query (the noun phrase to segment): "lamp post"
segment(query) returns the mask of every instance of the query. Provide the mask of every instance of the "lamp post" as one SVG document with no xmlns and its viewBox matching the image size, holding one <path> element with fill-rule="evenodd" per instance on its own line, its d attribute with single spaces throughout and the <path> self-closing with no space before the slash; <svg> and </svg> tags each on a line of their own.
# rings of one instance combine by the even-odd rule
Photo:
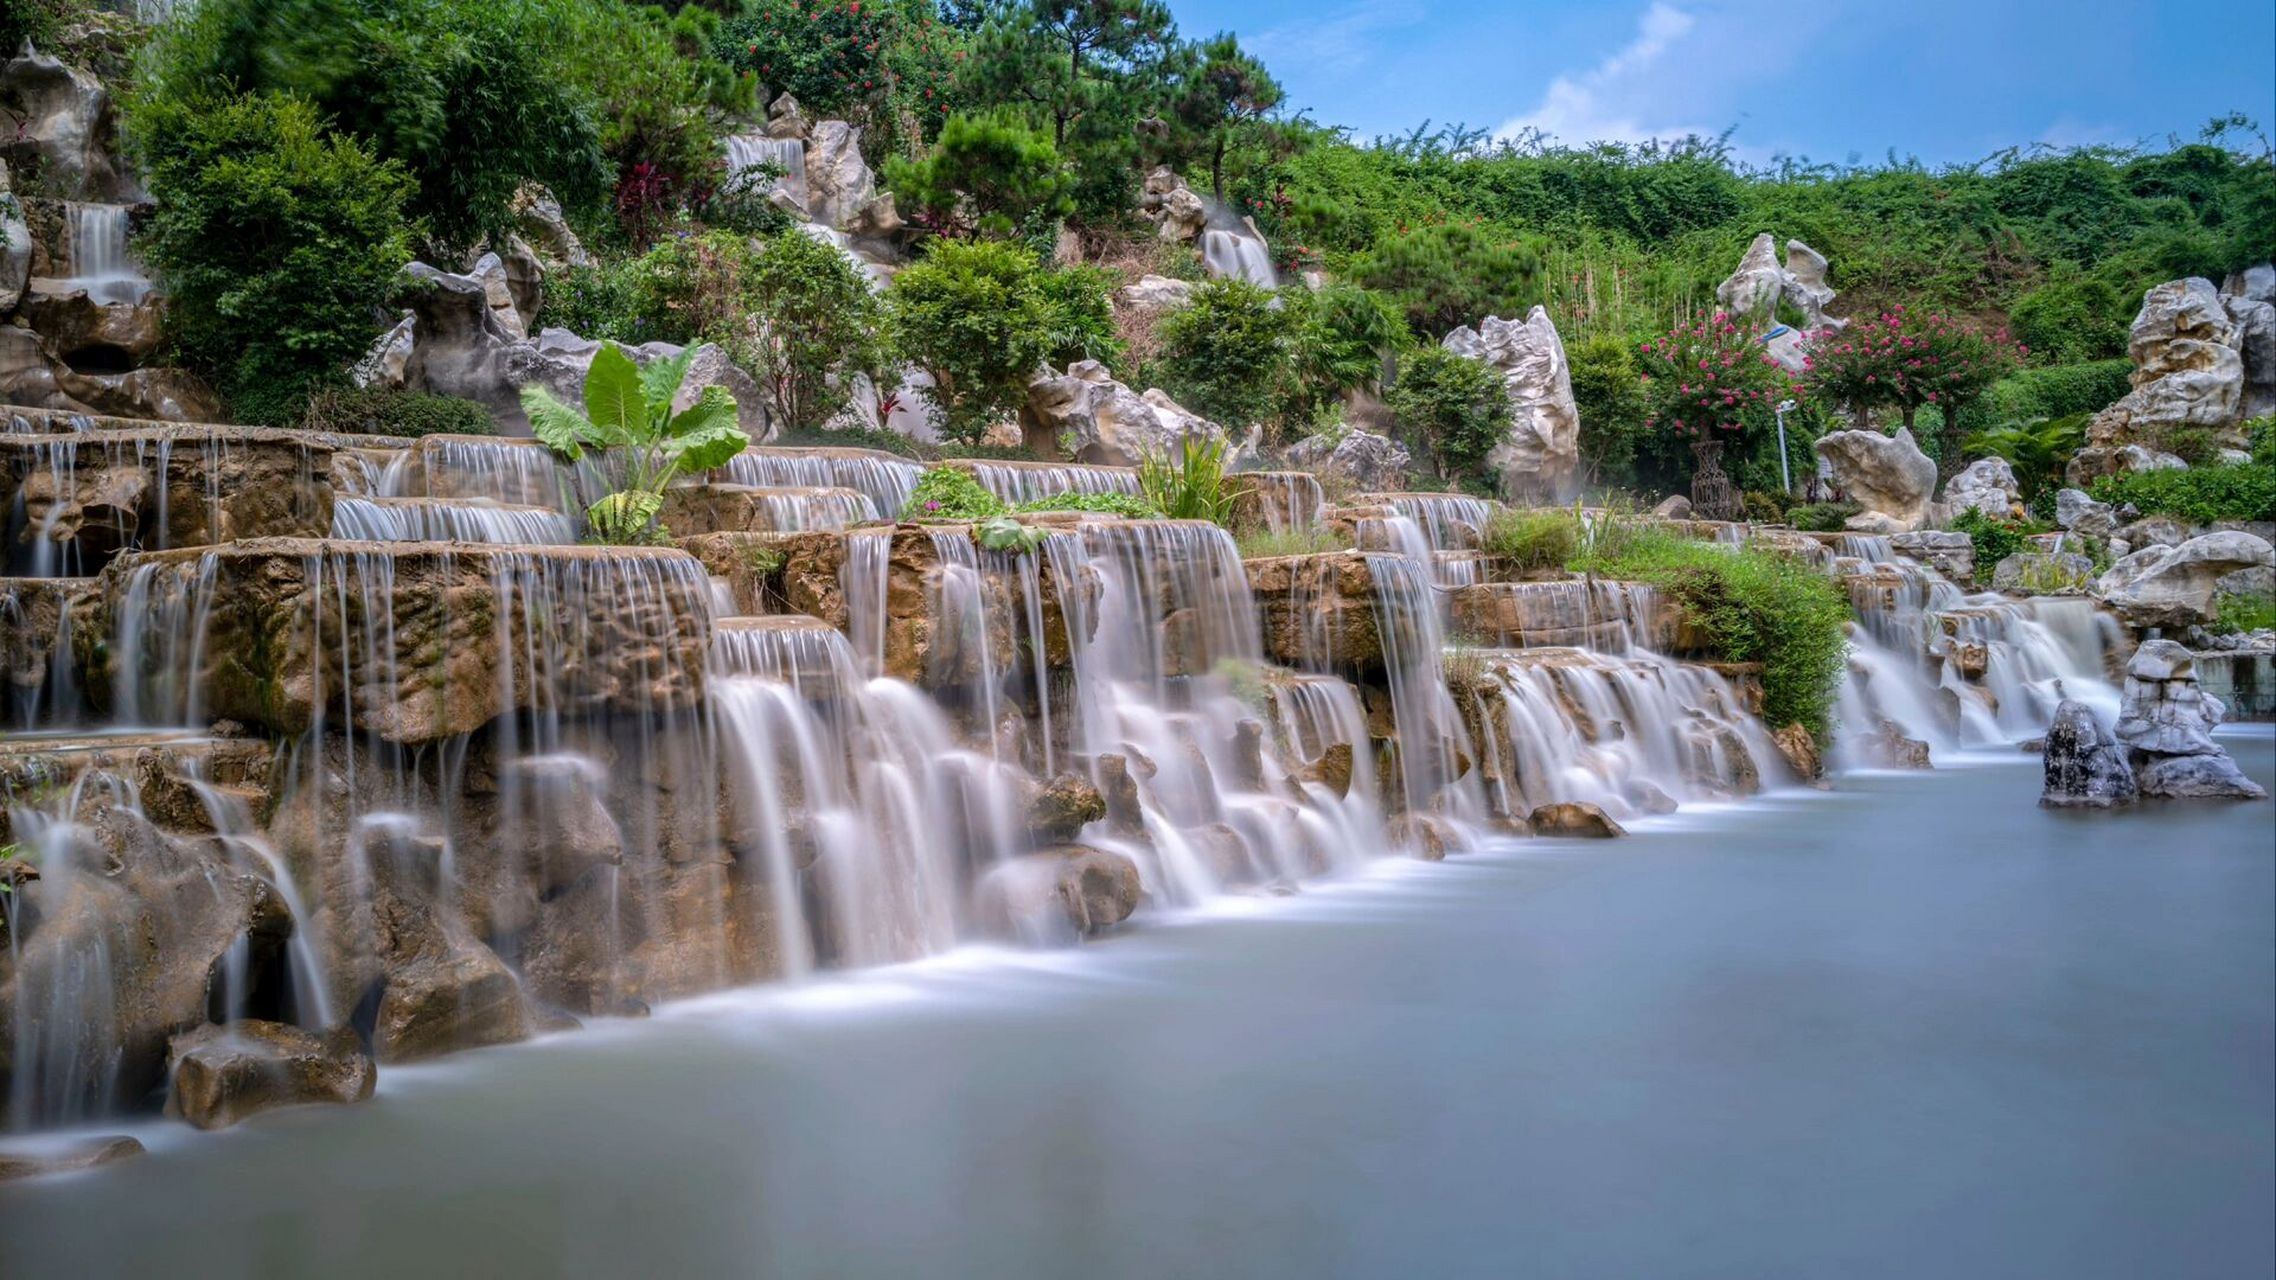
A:
<svg viewBox="0 0 2276 1280">
<path fill-rule="evenodd" d="M 1780 450 L 1782 482 L 1784 491 L 1791 495 L 1792 490 L 1789 458 L 1788 460 L 1786 430 L 1784 422 L 1786 414 L 1796 408 L 1796 402 L 1791 399 L 1780 401 L 1776 408 L 1776 416 Z"/>
</svg>

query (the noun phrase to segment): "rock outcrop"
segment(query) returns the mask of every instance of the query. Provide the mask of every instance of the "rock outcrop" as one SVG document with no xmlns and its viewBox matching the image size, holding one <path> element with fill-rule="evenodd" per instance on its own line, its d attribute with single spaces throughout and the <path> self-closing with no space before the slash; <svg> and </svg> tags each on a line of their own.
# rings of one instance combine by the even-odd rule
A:
<svg viewBox="0 0 2276 1280">
<path fill-rule="evenodd" d="M 1549 503 L 1569 499 L 1577 479 L 1579 418 L 1565 348 L 1544 307 L 1535 306 L 1522 322 L 1486 317 L 1476 330 L 1464 325 L 1445 336 L 1443 346 L 1456 353 L 1485 363 L 1501 376 L 1512 411 L 1512 425 L 1506 438 L 1492 450 L 1487 461 L 1499 474 L 1504 495 L 1518 502 Z"/>
<path fill-rule="evenodd" d="M 1160 238 L 1189 243 L 1198 239 L 1206 228 L 1208 217 L 1205 204 L 1169 166 L 1159 166 L 1147 175 L 1141 197 L 1141 213 L 1157 224 Z"/>
<path fill-rule="evenodd" d="M 370 1098 L 376 1082 L 375 1065 L 363 1053 L 352 1030 L 345 1027 L 323 1036 L 289 1025 L 259 1020 L 245 1020 L 222 1025 L 207 1025 L 173 1038 L 169 1051 L 170 1088 L 165 1113 L 201 1129 L 220 1129 L 274 1107 L 313 1103 L 352 1103 Z"/>
<path fill-rule="evenodd" d="M 2097 501 L 2084 491 L 2066 487 L 2057 492 L 2056 519 L 2059 526 L 2068 531 L 2089 537 L 2108 538 L 2118 530 L 2119 522 L 2110 504 Z"/>
<path fill-rule="evenodd" d="M 1851 520 L 1851 528 L 1866 532 L 1902 532 L 1921 528 L 1928 520 L 1937 476 L 1936 463 L 1921 451 L 1908 429 L 1899 428 L 1892 436 L 1860 429 L 1827 433 L 1815 443 L 1815 450 L 1830 470 L 1834 483 L 1865 510 Z"/>
<path fill-rule="evenodd" d="M 2240 349 L 2245 333 L 2210 280 L 2194 277 L 2163 283 L 2148 290 L 2130 329 L 2128 353 L 2135 366 L 2129 393 L 2090 420 L 2085 444 L 2065 467 L 2070 484 L 2082 487 L 2096 477 L 2160 464 L 2176 432 L 2191 429 L 2208 431 L 2217 445 L 2234 448 L 2240 445 L 2246 369 Z"/>
<path fill-rule="evenodd" d="M 874 175 L 860 153 L 861 128 L 839 120 L 823 120 L 814 125 L 806 142 L 806 208 L 814 222 L 833 228 L 845 228 L 877 195 Z"/>
<path fill-rule="evenodd" d="M 2113 737 L 2130 749 L 2138 790 L 2143 797 L 2259 799 L 2267 792 L 2243 774 L 2211 734 L 2226 713 L 2223 704 L 2199 687 L 2192 653 L 2169 639 L 2144 641 L 2128 664 L 2122 705 Z"/>
<path fill-rule="evenodd" d="M 1977 460 L 1952 476 L 1946 484 L 1943 498 L 1949 517 L 1956 517 L 1966 510 L 1975 510 L 1986 516 L 2002 520 L 2011 519 L 2022 506 L 2019 484 L 2009 463 L 1998 457 L 1986 457 Z"/>
<path fill-rule="evenodd" d="M 2212 621 L 2219 580 L 2230 574 L 2276 563 L 2276 552 L 2266 540 L 2240 531 L 2222 531 L 2191 538 L 2175 546 L 2151 545 L 2132 551 L 2112 565 L 2095 584 L 2095 592 L 2137 627 L 2185 627 Z"/>
<path fill-rule="evenodd" d="M 1837 294 L 1827 283 L 1829 265 L 1824 256 L 1797 239 L 1786 243 L 1786 264 L 1779 264 L 1775 237 L 1765 231 L 1753 240 L 1734 273 L 1717 287 L 1716 298 L 1733 320 L 1755 333 L 1766 333 L 1777 326 L 1777 309 L 1782 302 L 1801 312 L 1804 331 L 1843 327 L 1846 321 L 1827 315 L 1825 308 Z"/>
<path fill-rule="evenodd" d="M 1085 464 L 1132 466 L 1146 457 L 1167 454 L 1188 439 L 1226 441 L 1224 429 L 1187 410 L 1156 388 L 1141 395 L 1117 380 L 1097 361 L 1083 360 L 1070 365 L 1063 375 L 1045 370 L 1030 382 L 1022 426 L 1030 447 L 1047 456 L 1055 453 Z"/>
<path fill-rule="evenodd" d="M 2264 263 L 2231 273 L 2221 288 L 2222 303 L 2239 328 L 2238 347 L 2244 366 L 2242 417 L 2249 420 L 2276 412 L 2276 265 Z"/>
<path fill-rule="evenodd" d="M 2046 736 L 2042 754 L 2044 782 L 2040 805 L 2051 808 L 2074 807 L 2105 808 L 2133 804 L 2137 798 L 2137 783 L 2123 746 L 2106 730 L 2086 704 L 2067 699 L 2059 705 Z"/>
<path fill-rule="evenodd" d="M 1352 429 L 1336 440 L 1323 436 L 1309 437 L 1290 447 L 1286 455 L 1291 466 L 1318 474 L 1332 473 L 1353 489 L 1372 492 L 1403 489 L 1414 461 L 1406 446 L 1374 432 Z"/>
<path fill-rule="evenodd" d="M 42 188 L 58 198 L 99 203 L 129 203 L 146 197 L 129 173 L 116 160 L 116 117 L 111 97 L 99 80 L 87 73 L 27 46 L 0 66 L 0 113 L 13 122 L 8 134 L 0 136 L 0 155 L 21 179 L 36 175 Z"/>
<path fill-rule="evenodd" d="M 974 913 L 982 927 L 992 933 L 1031 944 L 1061 944 L 1097 934 L 1127 919 L 1144 895 L 1138 867 L 1124 855 L 1087 847 L 1069 846 L 1003 861 L 983 875 L 974 888 Z"/>
</svg>

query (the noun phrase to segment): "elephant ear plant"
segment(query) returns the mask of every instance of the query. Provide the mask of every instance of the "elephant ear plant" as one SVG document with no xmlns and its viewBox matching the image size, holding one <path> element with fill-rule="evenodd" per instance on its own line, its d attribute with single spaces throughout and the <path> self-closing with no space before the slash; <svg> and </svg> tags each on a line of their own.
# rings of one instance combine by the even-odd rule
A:
<svg viewBox="0 0 2276 1280">
<path fill-rule="evenodd" d="M 692 358 L 692 350 L 639 367 L 622 347 L 610 341 L 595 354 L 585 380 L 583 412 L 538 387 L 524 388 L 521 398 L 536 437 L 569 462 L 578 462 L 587 450 L 604 452 L 618 488 L 588 507 L 587 522 L 594 540 L 619 545 L 651 543 L 660 539 L 653 523 L 662 507 L 664 490 L 678 477 L 720 468 L 751 443 L 738 424 L 737 403 L 723 386 L 706 386 L 691 408 L 675 414 L 671 406 Z"/>
</svg>

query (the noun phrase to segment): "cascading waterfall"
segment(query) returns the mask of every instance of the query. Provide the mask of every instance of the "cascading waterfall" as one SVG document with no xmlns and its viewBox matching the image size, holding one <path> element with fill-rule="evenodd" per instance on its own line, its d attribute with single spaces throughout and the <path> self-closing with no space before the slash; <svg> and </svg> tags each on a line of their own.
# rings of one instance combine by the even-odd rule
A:
<svg viewBox="0 0 2276 1280">
<path fill-rule="evenodd" d="M 128 251 L 128 207 L 119 204 L 73 203 L 66 205 L 69 215 L 68 240 L 72 286 L 85 290 L 92 301 L 104 304 L 138 304 L 150 293 L 151 283 L 133 262 Z"/>
<path fill-rule="evenodd" d="M 1137 474 L 1134 468 L 1087 465 L 989 461 L 978 461 L 966 464 L 975 481 L 999 498 L 1014 505 L 1070 493 L 1092 495 L 1115 493 L 1134 495 L 1140 491 Z"/>
<path fill-rule="evenodd" d="M 340 539 L 389 542 L 454 541 L 527 545 L 566 545 L 577 541 L 577 530 L 569 516 L 549 507 L 509 506 L 479 499 L 376 498 L 339 497 L 335 501 L 330 535 Z"/>
<path fill-rule="evenodd" d="M 1200 238 L 1200 248 L 1207 271 L 1213 278 L 1240 280 L 1267 289 L 1276 289 L 1280 283 L 1268 247 L 1263 241 L 1240 230 L 1213 227 L 1205 230 Z"/>
<path fill-rule="evenodd" d="M 775 165 L 781 172 L 769 183 L 769 190 L 783 192 L 802 209 L 807 207 L 806 152 L 804 140 L 794 138 L 780 139 L 759 135 L 731 135 L 725 141 L 730 176 L 736 175 L 764 164 Z"/>
<path fill-rule="evenodd" d="M 732 483 L 761 488 L 845 488 L 864 493 L 882 518 L 898 517 L 925 468 L 921 464 L 889 454 L 854 450 L 753 448 L 734 457 L 726 470 Z"/>
<path fill-rule="evenodd" d="M 858 490 L 845 488 L 816 489 L 776 488 L 755 490 L 754 495 L 765 509 L 768 528 L 779 531 L 838 530 L 857 524 L 880 519 L 880 513 L 869 495 Z"/>
</svg>

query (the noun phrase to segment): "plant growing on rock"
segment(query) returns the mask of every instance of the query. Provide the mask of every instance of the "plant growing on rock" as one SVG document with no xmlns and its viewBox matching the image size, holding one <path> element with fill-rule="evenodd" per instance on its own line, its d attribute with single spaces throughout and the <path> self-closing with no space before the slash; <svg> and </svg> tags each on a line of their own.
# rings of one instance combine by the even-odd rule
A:
<svg viewBox="0 0 2276 1280">
<path fill-rule="evenodd" d="M 1188 435 L 1167 452 L 1147 454 L 1137 467 L 1141 494 L 1149 504 L 1168 518 L 1208 520 L 1222 525 L 1230 516 L 1235 495 L 1225 486 L 1225 442 L 1219 439 Z"/>
<path fill-rule="evenodd" d="M 723 386 L 706 386 L 688 409 L 675 413 L 672 406 L 693 355 L 692 350 L 639 367 L 620 345 L 605 342 L 595 354 L 585 380 L 583 411 L 563 402 L 541 387 L 525 388 L 520 396 L 536 437 L 568 461 L 579 461 L 588 450 L 605 452 L 619 487 L 587 508 L 588 525 L 596 539 L 616 545 L 658 541 L 653 522 L 663 503 L 663 492 L 677 477 L 719 469 L 751 443 L 738 424 L 736 401 Z"/>
<path fill-rule="evenodd" d="M 1500 375 L 1482 363 L 1436 345 L 1425 345 L 1406 357 L 1386 398 L 1406 443 L 1430 460 L 1434 476 L 1441 480 L 1471 479 L 1485 472 L 1488 454 L 1509 434 L 1511 409 Z"/>
<path fill-rule="evenodd" d="M 1167 388 L 1192 410 L 1229 428 L 1240 429 L 1266 418 L 1273 406 L 1277 384 L 1285 371 L 1292 317 L 1268 291 L 1241 280 L 1219 280 L 1195 288 L 1191 302 L 1167 314 L 1157 327 L 1162 351 L 1157 365 Z"/>
<path fill-rule="evenodd" d="M 884 310 L 864 273 L 837 248 L 803 232 L 789 230 L 753 251 L 744 265 L 741 295 L 750 309 L 748 325 L 730 350 L 739 355 L 765 391 L 771 416 L 787 430 L 820 430 L 848 403 L 852 372 L 875 373 L 885 362 L 880 336 Z"/>
<path fill-rule="evenodd" d="M 933 377 L 936 426 L 946 439 L 968 445 L 978 444 L 996 422 L 1009 418 L 1025 399 L 1029 378 L 1053 354 L 1055 327 L 1062 318 L 1040 277 L 1044 270 L 1017 246 L 990 241 L 935 241 L 927 257 L 897 274 L 886 299 L 888 325 L 895 345 L 904 356 Z"/>
<path fill-rule="evenodd" d="M 935 467 L 925 472 L 914 487 L 900 514 L 902 520 L 959 522 L 991 519 L 1008 513 L 1005 504 L 964 470 L 953 467 Z"/>
<path fill-rule="evenodd" d="M 1937 406 L 1944 416 L 1942 471 L 1947 475 L 1960 469 L 1962 412 L 2001 378 L 2016 370 L 2029 349 L 2010 340 L 2004 328 L 1989 336 L 1973 331 L 1943 313 L 1912 314 L 1900 306 L 1871 317 L 1859 317 L 1847 329 L 1818 333 L 1805 358 L 1804 384 L 1813 398 L 1859 411 L 1894 407 L 1909 430 L 1922 406 Z"/>
<path fill-rule="evenodd" d="M 984 235 L 1004 239 L 1022 232 L 1052 225 L 1073 211 L 1073 182 L 1051 142 L 1009 118 L 951 115 L 928 157 L 916 160 L 895 157 L 886 161 L 885 179 L 901 207 L 922 226 L 938 235 L 968 239 Z"/>
</svg>

